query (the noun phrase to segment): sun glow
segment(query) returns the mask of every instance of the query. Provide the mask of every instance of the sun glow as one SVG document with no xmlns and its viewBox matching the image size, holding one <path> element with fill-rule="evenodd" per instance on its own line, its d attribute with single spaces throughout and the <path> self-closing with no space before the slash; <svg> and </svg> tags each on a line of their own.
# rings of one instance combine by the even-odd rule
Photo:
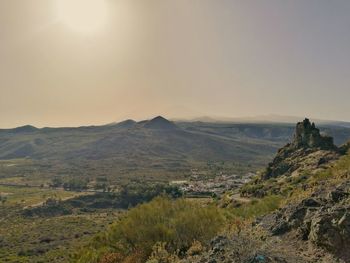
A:
<svg viewBox="0 0 350 263">
<path fill-rule="evenodd" d="M 59 20 L 67 26 L 76 31 L 83 33 L 91 33 L 96 31 L 104 26 L 106 22 L 107 14 L 107 8 L 105 0 L 57 0 L 57 12 Z"/>
</svg>

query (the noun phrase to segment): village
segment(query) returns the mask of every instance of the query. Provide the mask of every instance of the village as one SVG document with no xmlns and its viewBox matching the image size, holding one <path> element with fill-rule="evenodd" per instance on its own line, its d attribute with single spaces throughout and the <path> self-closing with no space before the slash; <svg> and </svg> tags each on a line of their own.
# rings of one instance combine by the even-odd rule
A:
<svg viewBox="0 0 350 263">
<path fill-rule="evenodd" d="M 189 179 L 190 180 L 172 181 L 171 184 L 178 186 L 185 196 L 192 197 L 202 197 L 207 196 L 216 197 L 220 196 L 226 192 L 235 190 L 239 188 L 244 184 L 250 181 L 256 174 L 250 172 L 243 175 L 228 174 L 221 172 L 218 173 L 213 176 L 208 176 L 205 172 L 195 169 L 191 169 L 191 175 Z"/>
</svg>

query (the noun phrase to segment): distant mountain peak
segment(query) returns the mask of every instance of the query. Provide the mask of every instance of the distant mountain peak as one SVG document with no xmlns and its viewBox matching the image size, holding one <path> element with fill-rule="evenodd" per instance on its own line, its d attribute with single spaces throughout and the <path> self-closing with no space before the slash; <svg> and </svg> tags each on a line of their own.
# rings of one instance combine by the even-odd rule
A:
<svg viewBox="0 0 350 263">
<path fill-rule="evenodd" d="M 171 122 L 162 116 L 158 116 L 156 117 L 155 117 L 149 121 L 158 121 L 167 122 Z"/>
<path fill-rule="evenodd" d="M 25 132 L 34 132 L 38 130 L 39 130 L 39 129 L 31 125 L 24 125 L 26 126 L 22 126 L 12 129 L 12 131 L 16 133 Z"/>
<path fill-rule="evenodd" d="M 125 120 L 115 124 L 115 126 L 128 128 L 134 126 L 136 123 L 137 122 L 131 119 L 126 119 L 128 120 Z"/>
<path fill-rule="evenodd" d="M 161 116 L 158 116 L 146 122 L 144 126 L 145 128 L 156 129 L 176 129 L 177 127 L 174 123 Z"/>
</svg>

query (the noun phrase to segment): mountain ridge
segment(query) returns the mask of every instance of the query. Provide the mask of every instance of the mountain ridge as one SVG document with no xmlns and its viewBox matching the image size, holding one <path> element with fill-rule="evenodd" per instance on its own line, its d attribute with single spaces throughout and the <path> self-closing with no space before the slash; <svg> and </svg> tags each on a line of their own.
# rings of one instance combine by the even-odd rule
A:
<svg viewBox="0 0 350 263">
<path fill-rule="evenodd" d="M 248 164 L 256 168 L 265 166 L 272 158 L 274 153 L 289 140 L 292 135 L 293 126 L 284 124 L 223 124 L 197 123 L 174 123 L 160 116 L 139 122 L 128 120 L 119 123 L 101 126 L 92 126 L 52 128 L 29 128 L 30 132 L 7 130 L 0 130 L 0 159 L 4 160 L 25 158 L 34 162 L 40 167 L 50 166 L 48 174 L 64 173 L 68 175 L 79 174 L 81 169 L 87 169 L 87 176 L 96 176 L 101 173 L 115 178 L 121 174 L 138 173 L 157 174 L 161 173 L 182 174 L 193 166 L 206 166 L 208 162 L 235 162 L 240 163 L 248 168 Z M 345 139 L 350 137 L 350 129 L 339 127 L 327 126 L 320 130 L 335 135 L 337 145 L 343 143 Z"/>
</svg>

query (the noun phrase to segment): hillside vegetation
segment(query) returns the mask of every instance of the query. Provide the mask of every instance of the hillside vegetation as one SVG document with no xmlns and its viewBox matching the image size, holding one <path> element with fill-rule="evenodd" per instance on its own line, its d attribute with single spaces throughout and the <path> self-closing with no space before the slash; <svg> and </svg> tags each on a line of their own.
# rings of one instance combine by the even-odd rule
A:
<svg viewBox="0 0 350 263">
<path fill-rule="evenodd" d="M 306 120 L 298 124 L 292 142 L 279 150 L 277 156 L 257 178 L 242 188 L 242 195 L 248 197 L 248 201 L 238 201 L 227 196 L 210 204 L 185 200 L 171 200 L 167 198 L 159 198 L 131 210 L 107 231 L 96 236 L 89 246 L 79 252 L 73 262 L 122 263 L 129 262 L 168 263 L 233 262 L 299 262 L 350 262 L 350 216 L 350 161 L 349 144 L 339 147 L 334 146 L 331 138 L 321 135 L 315 125 Z"/>
<path fill-rule="evenodd" d="M 194 241 L 196 241 L 206 244 L 214 237 L 223 225 L 223 217 L 218 209 L 214 205 L 203 206 L 196 202 L 188 201 L 183 199 L 175 200 L 171 200 L 165 197 L 160 197 L 155 199 L 151 202 L 140 206 L 131 210 L 123 217 L 111 226 L 107 231 L 96 236 L 89 246 L 77 254 L 75 262 L 83 263 L 114 262 L 144 262 L 151 256 L 153 247 L 158 244 L 164 244 L 166 249 L 169 253 L 180 254 L 185 253 L 191 246 Z"/>
</svg>

